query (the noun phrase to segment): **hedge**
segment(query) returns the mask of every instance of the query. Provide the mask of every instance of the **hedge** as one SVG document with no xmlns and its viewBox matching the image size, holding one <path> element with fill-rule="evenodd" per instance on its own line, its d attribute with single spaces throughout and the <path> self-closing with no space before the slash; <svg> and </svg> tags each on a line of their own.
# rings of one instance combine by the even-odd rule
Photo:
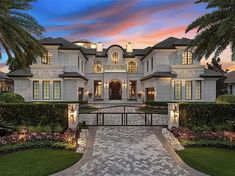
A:
<svg viewBox="0 0 235 176">
<path fill-rule="evenodd" d="M 167 102 L 161 101 L 163 102 L 153 101 L 146 101 L 145 103 L 146 105 L 155 106 L 159 106 L 168 107 L 168 103 L 172 103 L 171 102 Z"/>
<path fill-rule="evenodd" d="M 233 95 L 223 95 L 219 96 L 216 100 L 216 103 L 220 104 L 225 103 L 235 103 L 235 96 Z"/>
<path fill-rule="evenodd" d="M 235 104 L 204 104 L 206 103 L 200 104 L 196 104 L 184 103 L 179 105 L 179 112 L 180 116 L 179 120 L 180 126 L 187 127 L 191 129 L 196 126 L 200 126 L 204 125 L 211 126 L 221 124 L 225 124 L 229 122 L 230 121 L 235 121 Z"/>
<path fill-rule="evenodd" d="M 24 99 L 21 95 L 15 93 L 9 92 L 5 93 L 0 93 L 0 102 L 7 103 L 24 103 L 25 100 Z"/>
<path fill-rule="evenodd" d="M 38 104 L 27 103 L 15 104 L 9 104 L 5 103 L 7 104 L 0 104 L 0 118 L 17 126 L 17 125 L 36 126 L 41 125 L 41 126 L 45 125 L 49 126 L 60 125 L 64 128 L 68 128 L 68 123 L 67 112 L 68 114 L 67 104 L 46 104 L 42 103 Z"/>
</svg>

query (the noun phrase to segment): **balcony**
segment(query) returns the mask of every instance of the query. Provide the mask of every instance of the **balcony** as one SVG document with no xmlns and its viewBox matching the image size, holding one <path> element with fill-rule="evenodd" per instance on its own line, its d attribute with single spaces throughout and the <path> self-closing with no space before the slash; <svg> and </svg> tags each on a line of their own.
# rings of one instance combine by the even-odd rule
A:
<svg viewBox="0 0 235 176">
<path fill-rule="evenodd" d="M 104 72 L 126 72 L 127 70 L 127 69 L 126 65 L 105 65 L 104 68 Z"/>
</svg>

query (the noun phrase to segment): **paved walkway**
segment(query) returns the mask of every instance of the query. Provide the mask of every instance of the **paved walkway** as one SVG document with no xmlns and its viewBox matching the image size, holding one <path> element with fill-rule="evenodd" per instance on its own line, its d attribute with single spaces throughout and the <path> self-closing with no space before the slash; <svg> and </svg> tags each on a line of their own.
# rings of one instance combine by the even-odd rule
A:
<svg viewBox="0 0 235 176">
<path fill-rule="evenodd" d="M 128 126 L 107 126 L 105 127 L 91 127 L 90 130 L 91 137 L 89 138 L 88 149 L 81 161 L 70 168 L 55 175 L 58 176 L 66 175 L 77 176 L 163 176 L 170 175 L 185 176 L 204 175 L 186 166 L 179 158 L 172 149 L 169 151 L 170 146 L 167 147 L 161 134 L 161 127 Z M 130 111 L 136 111 L 133 109 L 127 109 Z M 115 109 L 116 113 L 120 109 Z"/>
</svg>

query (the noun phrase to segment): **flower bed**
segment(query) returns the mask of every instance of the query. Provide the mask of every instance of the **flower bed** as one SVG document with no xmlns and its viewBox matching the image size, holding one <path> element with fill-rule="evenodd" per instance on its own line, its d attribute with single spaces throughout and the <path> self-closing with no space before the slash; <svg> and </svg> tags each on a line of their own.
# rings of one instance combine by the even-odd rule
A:
<svg viewBox="0 0 235 176">
<path fill-rule="evenodd" d="M 207 145 L 205 144 L 212 145 L 217 145 L 230 146 L 227 144 L 231 143 L 234 143 L 235 141 L 235 132 L 231 132 L 221 131 L 215 132 L 211 131 L 195 132 L 188 129 L 189 128 L 181 127 L 177 128 L 173 127 L 171 130 L 171 131 L 178 139 L 182 144 L 186 146 L 191 145 L 189 144 L 196 145 L 198 142 L 198 145 Z M 235 145 L 231 145 L 234 146 L 235 148 Z"/>
<path fill-rule="evenodd" d="M 76 141 L 76 131 L 75 131 L 71 129 L 67 129 L 63 134 L 59 133 L 54 133 L 36 132 L 31 132 L 24 134 L 22 134 L 18 132 L 2 137 L 0 137 L 0 146 L 14 144 L 25 142 L 35 141 L 40 140 L 48 140 L 66 142 L 71 143 L 75 143 Z"/>
</svg>

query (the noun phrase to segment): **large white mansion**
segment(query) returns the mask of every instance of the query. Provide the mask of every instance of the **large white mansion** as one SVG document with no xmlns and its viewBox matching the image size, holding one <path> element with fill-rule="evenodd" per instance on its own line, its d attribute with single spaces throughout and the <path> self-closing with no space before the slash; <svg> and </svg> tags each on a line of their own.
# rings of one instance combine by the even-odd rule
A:
<svg viewBox="0 0 235 176">
<path fill-rule="evenodd" d="M 186 38 L 181 39 L 170 37 L 152 47 L 148 47 L 144 49 L 133 49 L 132 44 L 128 43 L 125 48 L 118 45 L 113 45 L 105 49 L 101 43 L 95 44 L 84 40 L 80 41 L 70 42 L 62 38 L 47 38 L 40 40 L 47 50 L 43 58 L 38 58 L 36 63 L 32 64 L 29 68 L 15 71 L 7 74 L 14 79 L 14 91 L 24 97 L 28 101 L 71 101 L 88 100 L 92 102 L 102 102 L 106 103 L 117 102 L 133 102 L 142 100 L 155 101 L 203 101 L 210 102 L 215 101 L 216 95 L 216 81 L 221 75 L 217 72 L 205 69 L 199 62 L 192 59 L 193 51 L 186 51 L 187 46 L 191 40 Z"/>
</svg>

